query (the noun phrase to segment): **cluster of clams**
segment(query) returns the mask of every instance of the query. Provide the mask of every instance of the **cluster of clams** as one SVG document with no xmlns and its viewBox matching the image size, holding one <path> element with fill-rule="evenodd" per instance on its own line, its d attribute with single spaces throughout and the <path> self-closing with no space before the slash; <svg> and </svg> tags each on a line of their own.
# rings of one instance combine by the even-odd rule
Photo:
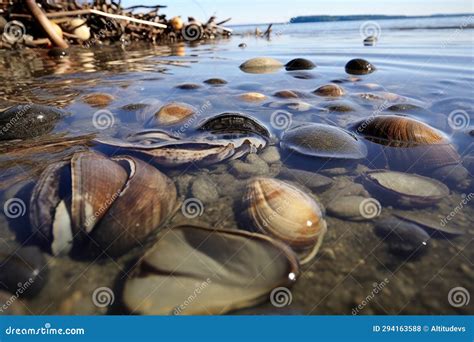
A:
<svg viewBox="0 0 474 342">
<path fill-rule="evenodd" d="M 320 248 L 328 228 L 325 209 L 316 195 L 333 180 L 323 176 L 311 181 L 317 170 L 343 165 L 349 169 L 358 164 L 368 164 L 373 168 L 359 172 L 356 180 L 385 207 L 406 208 L 422 208 L 436 205 L 450 194 L 449 185 L 467 179 L 467 170 L 461 166 L 461 158 L 456 148 L 444 134 L 429 125 L 411 117 L 384 113 L 353 122 L 343 127 L 334 123 L 297 122 L 286 129 L 276 138 L 271 130 L 254 115 L 238 112 L 226 112 L 195 120 L 200 110 L 183 102 L 171 102 L 164 105 L 144 122 L 144 129 L 122 137 L 102 135 L 94 138 L 93 149 L 74 153 L 72 157 L 47 165 L 34 186 L 29 201 L 29 222 L 37 240 L 54 256 L 89 256 L 106 255 L 118 258 L 137 247 L 148 249 L 135 265 L 124 286 L 123 302 L 130 311 L 145 314 L 220 314 L 258 304 L 266 300 L 269 292 L 279 286 L 290 286 L 297 278 L 300 266 L 314 259 Z M 285 181 L 267 176 L 252 177 L 248 180 L 241 197 L 243 229 L 227 230 L 188 225 L 163 228 L 176 212 L 180 201 L 174 181 L 164 173 L 183 166 L 207 166 L 264 152 L 270 145 L 276 145 L 283 153 L 282 161 L 297 168 L 295 172 L 281 171 Z M 377 234 L 390 242 L 391 251 L 408 255 L 423 249 L 430 237 L 422 227 L 424 221 L 398 211 L 392 216 L 378 220 L 375 225 Z M 307 93 L 290 90 L 277 91 L 273 96 L 284 100 L 263 104 L 262 108 L 308 112 L 315 111 L 316 107 L 299 99 L 307 97 L 319 98 L 330 111 L 349 112 L 353 109 L 338 98 L 347 97 L 348 92 L 336 80 Z M 10 107 L 0 113 L 0 123 L 6 123 L 21 111 L 21 132 L 9 132 L 23 138 L 31 138 L 53 130 L 55 122 L 66 115 L 62 111 L 34 105 Z M 239 67 L 249 73 L 272 73 L 284 66 L 279 61 L 269 58 L 254 58 Z M 352 75 L 367 75 L 377 70 L 372 64 L 362 59 L 348 61 L 345 70 Z M 81 99 L 91 107 L 107 107 L 116 98 L 106 94 L 91 94 Z M 291 73 L 316 68 L 311 61 L 299 58 L 288 62 L 284 67 Z M 399 100 L 396 94 L 352 94 L 365 101 Z M 256 104 L 267 99 L 266 95 L 254 92 L 239 94 L 239 99 Z M 310 182 L 314 195 L 292 178 L 296 172 Z M 195 285 L 207 289 L 192 302 L 185 302 Z M 223 86 L 228 82 L 218 79 L 209 79 L 203 82 L 213 87 Z M 176 88 L 188 91 L 199 89 L 200 85 L 185 83 Z M 136 111 L 147 107 L 138 104 L 121 107 L 125 111 Z M 192 129 L 180 133 L 178 129 L 188 124 Z M 11 278 L 0 279 L 13 287 Z M 9 134 L 0 139 L 13 139 Z"/>
</svg>

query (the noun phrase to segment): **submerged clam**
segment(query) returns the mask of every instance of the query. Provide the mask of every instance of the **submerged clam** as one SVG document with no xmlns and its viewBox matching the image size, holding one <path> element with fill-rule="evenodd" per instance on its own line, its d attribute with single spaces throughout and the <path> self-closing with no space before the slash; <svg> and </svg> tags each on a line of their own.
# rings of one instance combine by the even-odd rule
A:
<svg viewBox="0 0 474 342">
<path fill-rule="evenodd" d="M 245 72 L 250 73 L 268 73 L 275 72 L 283 66 L 283 64 L 277 60 L 272 58 L 266 57 L 256 57 L 258 58 L 253 58 L 249 60 L 240 65 L 240 69 Z"/>
<path fill-rule="evenodd" d="M 246 93 L 241 94 L 238 96 L 241 100 L 245 101 L 250 102 L 259 102 L 265 100 L 267 97 L 263 94 L 256 92 L 248 92 Z"/>
<path fill-rule="evenodd" d="M 115 97 L 109 94 L 105 93 L 91 93 L 93 94 L 89 94 L 82 97 L 83 102 L 87 103 L 88 104 L 93 107 L 105 107 L 109 105 L 115 98 Z"/>
<path fill-rule="evenodd" d="M 269 292 L 281 286 L 290 287 L 299 273 L 298 262 L 293 252 L 282 243 L 263 235 L 234 230 L 212 229 L 190 226 L 178 226 L 162 233 L 156 243 L 139 261 L 132 271 L 124 286 L 123 299 L 126 306 L 131 312 L 149 315 L 196 315 L 223 314 L 230 311 L 253 306 L 267 300 Z M 194 292 L 194 299 L 190 299 Z"/>
<path fill-rule="evenodd" d="M 336 84 L 329 84 L 318 87 L 313 93 L 320 96 L 331 97 L 339 97 L 344 95 L 345 93 L 342 87 L 341 87 Z"/>
<path fill-rule="evenodd" d="M 36 137 L 47 133 L 54 129 L 56 123 L 64 116 L 64 112 L 53 107 L 33 104 L 22 104 L 12 106 L 0 112 L 0 140 L 21 139 L 26 139 Z"/>
<path fill-rule="evenodd" d="M 286 182 L 270 178 L 257 178 L 250 183 L 247 187 L 244 199 L 244 205 L 247 211 L 247 215 L 250 221 L 258 231 L 274 237 L 286 243 L 297 250 L 306 249 L 313 249 L 302 261 L 302 263 L 309 261 L 317 252 L 322 242 L 323 237 L 327 229 L 321 208 L 312 198 L 296 187 Z"/>
<path fill-rule="evenodd" d="M 285 69 L 288 71 L 301 70 L 307 70 L 315 68 L 316 66 L 313 62 L 307 59 L 301 58 L 297 58 L 290 61 L 285 65 Z"/>
<path fill-rule="evenodd" d="M 146 126 L 150 127 L 158 125 L 172 125 L 183 121 L 197 112 L 196 108 L 184 103 L 173 102 L 165 105 L 160 108 L 158 112 L 154 114 L 147 123 Z"/>
<path fill-rule="evenodd" d="M 324 124 L 307 124 L 289 130 L 285 132 L 280 143 L 282 148 L 301 155 L 329 159 L 355 160 L 364 159 L 367 155 L 367 149 L 364 143 L 355 136 L 348 132 L 340 128 Z"/>
<path fill-rule="evenodd" d="M 434 179 L 414 174 L 384 170 L 374 170 L 366 172 L 362 175 L 362 179 L 368 190 L 382 201 L 388 204 L 394 204 L 405 207 L 421 207 L 435 204 L 450 194 L 450 192 L 447 186 L 440 182 Z"/>
<path fill-rule="evenodd" d="M 176 188 L 171 180 L 155 168 L 141 161 L 128 156 L 109 158 L 94 152 L 80 152 L 73 155 L 71 162 L 58 162 L 46 168 L 34 188 L 30 202 L 30 220 L 32 227 L 45 242 L 53 255 L 63 255 L 75 251 L 80 252 L 85 249 L 97 250 L 115 257 L 123 254 L 137 245 L 143 244 L 149 235 L 173 212 L 176 201 Z"/>
<path fill-rule="evenodd" d="M 31 246 L 19 248 L 5 248 L 4 245 L 0 251 L 0 289 L 22 297 L 31 297 L 39 293 L 47 281 L 48 266 L 45 258 L 38 247 Z"/>
<path fill-rule="evenodd" d="M 157 164 L 169 167 L 175 167 L 188 164 L 203 165 L 209 165 L 233 158 L 238 158 L 250 152 L 259 150 L 265 147 L 267 143 L 266 139 L 259 135 L 241 134 L 237 131 L 233 132 L 214 132 L 201 134 L 188 139 L 170 135 L 167 132 L 159 130 L 148 130 L 128 136 L 127 141 L 111 138 L 97 138 L 94 140 L 104 152 L 113 154 L 118 152 L 145 157 L 147 161 L 150 159 Z"/>
<path fill-rule="evenodd" d="M 268 139 L 270 134 L 267 128 L 261 123 L 251 117 L 241 113 L 233 113 L 229 112 L 227 113 L 223 113 L 204 120 L 199 125 L 199 130 L 207 131 L 215 133 L 223 133 L 236 132 L 257 134 Z"/>
<path fill-rule="evenodd" d="M 437 130 L 430 126 L 424 123 L 408 117 L 392 115 L 375 116 L 367 120 L 360 121 L 353 126 L 353 130 L 381 148 L 375 149 L 374 155 L 383 157 L 383 162 L 391 168 L 400 171 L 417 172 L 425 174 L 429 174 L 441 168 L 447 172 L 446 181 L 455 180 L 451 177 L 456 177 L 457 181 L 460 173 L 462 178 L 462 170 L 460 170 L 460 157 L 458 153 L 447 137 Z M 449 174 L 455 168 L 459 169 L 457 171 Z M 467 169 L 464 174 L 467 176 Z"/>
<path fill-rule="evenodd" d="M 371 63 L 366 60 L 358 58 L 359 59 L 353 59 L 348 62 L 345 67 L 345 71 L 349 74 L 358 75 L 362 75 L 369 74 L 375 71 L 376 69 Z"/>
</svg>

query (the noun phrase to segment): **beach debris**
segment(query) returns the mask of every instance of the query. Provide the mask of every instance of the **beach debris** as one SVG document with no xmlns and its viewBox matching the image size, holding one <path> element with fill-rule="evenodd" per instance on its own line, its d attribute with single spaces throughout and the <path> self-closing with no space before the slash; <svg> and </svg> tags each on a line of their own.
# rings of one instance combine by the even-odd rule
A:
<svg viewBox="0 0 474 342">
<path fill-rule="evenodd" d="M 178 16 L 169 19 L 158 11 L 166 6 L 157 5 L 147 6 L 138 5 L 125 8 L 118 3 L 98 0 L 81 4 L 76 1 L 42 1 L 26 0 L 0 3 L 0 9 L 4 9 L 1 26 L 8 28 L 0 41 L 0 48 L 12 48 L 17 46 L 46 47 L 54 46 L 64 48 L 76 44 L 86 47 L 117 42 L 126 45 L 136 41 L 148 41 L 153 43 L 166 42 L 210 40 L 220 38 L 228 38 L 232 33 L 232 29 L 223 26 L 230 18 L 216 23 L 216 16 L 210 17 L 208 21 L 201 23 L 189 16 L 186 23 Z M 137 9 L 149 9 L 149 12 L 137 11 Z M 34 29 L 39 25 L 43 30 Z"/>
</svg>

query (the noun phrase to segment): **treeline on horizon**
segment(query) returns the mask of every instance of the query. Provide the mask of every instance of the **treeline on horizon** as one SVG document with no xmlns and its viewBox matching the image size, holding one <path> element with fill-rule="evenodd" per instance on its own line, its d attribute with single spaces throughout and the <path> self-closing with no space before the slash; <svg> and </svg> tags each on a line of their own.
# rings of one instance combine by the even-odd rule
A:
<svg viewBox="0 0 474 342">
<path fill-rule="evenodd" d="M 470 14 L 435 14 L 437 15 L 419 16 L 395 15 L 343 15 L 339 16 L 327 15 L 318 15 L 300 16 L 294 17 L 290 19 L 290 23 L 298 23 L 319 22 L 342 21 L 368 20 L 396 19 L 413 18 L 425 18 L 448 17 L 452 17 L 466 15 L 472 15 Z"/>
</svg>

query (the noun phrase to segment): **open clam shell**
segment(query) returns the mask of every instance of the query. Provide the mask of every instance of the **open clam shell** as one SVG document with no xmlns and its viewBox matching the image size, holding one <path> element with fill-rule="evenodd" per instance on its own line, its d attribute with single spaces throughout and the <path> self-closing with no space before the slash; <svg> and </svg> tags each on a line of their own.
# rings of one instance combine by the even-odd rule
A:
<svg viewBox="0 0 474 342">
<path fill-rule="evenodd" d="M 47 167 L 34 187 L 30 202 L 30 221 L 33 229 L 47 244 L 53 255 L 64 255 L 74 251 L 94 250 L 106 251 L 108 255 L 119 256 L 135 246 L 144 242 L 148 235 L 170 216 L 176 203 L 176 189 L 171 180 L 155 168 L 130 156 L 124 156 L 110 159 L 96 152 L 79 152 L 73 156 L 71 162 L 60 162 Z M 94 248 L 83 248 L 89 244 Z"/>
<path fill-rule="evenodd" d="M 139 261 L 125 285 L 123 296 L 124 303 L 132 313 L 155 315 L 197 315 L 220 314 L 255 305 L 266 300 L 269 292 L 280 286 L 290 286 L 296 278 L 299 272 L 298 261 L 292 251 L 283 244 L 264 235 L 241 231 L 219 230 L 190 226 L 181 226 L 163 232 L 154 246 Z"/>
<path fill-rule="evenodd" d="M 315 253 L 311 253 L 311 257 L 316 254 L 327 228 L 322 209 L 312 198 L 296 187 L 286 182 L 270 178 L 257 178 L 248 184 L 244 200 L 244 204 L 246 208 L 248 217 L 250 221 L 258 231 L 274 237 L 284 242 L 297 250 L 309 249 L 313 248 Z"/>
<path fill-rule="evenodd" d="M 414 174 L 385 170 L 372 170 L 362 174 L 361 178 L 369 191 L 381 201 L 389 205 L 397 205 L 403 207 L 424 207 L 436 204 L 441 200 L 450 194 L 449 188 L 442 183 L 434 179 Z"/>
<path fill-rule="evenodd" d="M 209 165 L 223 161 L 232 158 L 238 158 L 250 152 L 255 152 L 263 148 L 267 145 L 267 140 L 257 134 L 231 133 L 205 133 L 194 136 L 190 138 L 181 139 L 159 130 L 147 130 L 128 137 L 126 141 L 113 138 L 99 138 L 94 140 L 106 153 L 110 151 L 113 153 L 127 153 L 145 156 L 147 161 L 151 159 L 157 164 L 169 167 L 175 167 L 188 164 L 205 165 Z"/>
</svg>

